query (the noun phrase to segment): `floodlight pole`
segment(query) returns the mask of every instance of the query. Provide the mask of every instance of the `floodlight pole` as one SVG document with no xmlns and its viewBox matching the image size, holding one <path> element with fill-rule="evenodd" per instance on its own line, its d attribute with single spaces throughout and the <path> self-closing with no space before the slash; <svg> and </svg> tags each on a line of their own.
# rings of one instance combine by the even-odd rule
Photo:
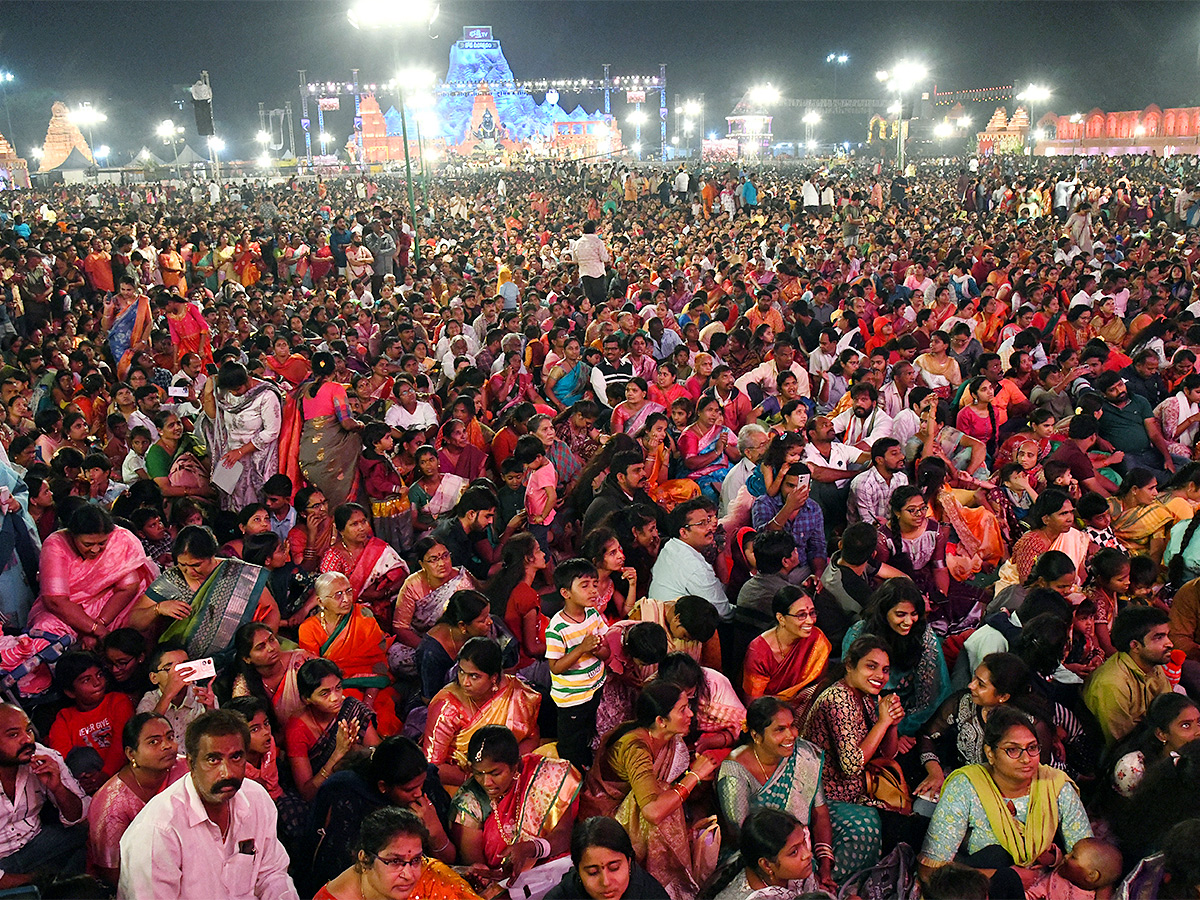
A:
<svg viewBox="0 0 1200 900">
<path fill-rule="evenodd" d="M 410 217 L 414 233 L 414 244 L 416 243 L 415 236 L 417 232 L 417 220 L 415 214 L 415 201 L 412 180 L 413 180 L 406 119 L 404 91 L 403 87 L 397 78 L 397 89 L 399 96 L 406 176 L 406 186 Z"/>
</svg>

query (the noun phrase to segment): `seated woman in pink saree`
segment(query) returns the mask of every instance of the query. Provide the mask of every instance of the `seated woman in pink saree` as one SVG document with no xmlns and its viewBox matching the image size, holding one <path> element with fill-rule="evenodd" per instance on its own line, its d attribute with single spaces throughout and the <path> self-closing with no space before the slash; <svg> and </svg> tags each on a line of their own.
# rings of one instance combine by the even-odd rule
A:
<svg viewBox="0 0 1200 900">
<path fill-rule="evenodd" d="M 699 486 L 703 495 L 714 501 L 718 500 L 721 486 L 733 465 L 740 457 L 737 450 L 737 437 L 725 424 L 720 402 L 713 395 L 703 395 L 697 403 L 696 421 L 681 433 L 677 444 L 684 459 L 684 474 Z"/>
<path fill-rule="evenodd" d="M 567 855 L 577 810 L 581 779 L 577 770 L 566 760 L 521 753 L 515 734 L 502 725 L 489 725 L 475 731 L 467 747 L 473 775 L 455 795 L 451 809 L 451 836 L 460 851 L 459 864 L 469 866 L 486 880 L 498 880 L 508 873 L 515 877 L 538 864 L 546 875 L 558 868 L 564 873 L 571 863 Z M 549 843 L 549 850 L 539 845 L 543 840 Z M 486 874 L 476 867 L 486 867 Z"/>
<path fill-rule="evenodd" d="M 999 582 L 996 586 L 997 592 L 1008 585 L 1022 584 L 1027 580 L 1036 560 L 1051 548 L 1066 553 L 1076 565 L 1082 583 L 1085 562 L 1090 543 L 1086 534 L 1074 526 L 1074 503 L 1064 491 L 1056 488 L 1048 488 L 1041 493 L 1031 509 L 1027 520 L 1032 529 L 1015 542 L 1011 557 L 999 569 Z"/>
<path fill-rule="evenodd" d="M 446 785 L 461 785 L 471 775 L 468 745 L 473 734 L 485 725 L 503 725 L 515 735 L 523 753 L 531 753 L 539 743 L 538 715 L 542 698 L 535 690 L 514 676 L 503 673 L 501 647 L 493 640 L 484 636 L 468 639 L 457 656 L 458 675 L 456 680 L 439 691 L 430 702 L 423 743 L 426 760 L 438 766 L 441 782 Z"/>
<path fill-rule="evenodd" d="M 394 673 L 416 675 L 415 654 L 422 638 L 445 612 L 450 598 L 457 590 L 473 590 L 477 588 L 475 581 L 465 568 L 454 568 L 448 548 L 432 537 L 422 537 L 414 546 L 412 555 L 421 567 L 406 579 L 400 589 L 391 622 L 392 630 L 396 637 L 388 655 L 389 666 Z"/>
<path fill-rule="evenodd" d="M 383 540 L 373 535 L 369 516 L 365 508 L 356 503 L 347 503 L 335 509 L 333 515 L 335 535 L 330 547 L 321 560 L 320 572 L 339 572 L 349 579 L 358 602 L 368 605 L 376 619 L 386 630 L 391 628 L 395 598 L 400 586 L 408 576 L 408 568 L 396 550 Z"/>
<path fill-rule="evenodd" d="M 150 711 L 133 715 L 125 729 L 134 738 L 132 745 L 122 737 L 127 764 L 95 792 L 87 813 L 88 830 L 87 859 L 89 872 L 112 885 L 118 884 L 120 865 L 120 838 L 148 801 L 188 772 L 186 761 L 176 755 L 178 744 L 169 721 L 165 716 Z"/>
<path fill-rule="evenodd" d="M 73 512 L 66 528 L 50 534 L 42 546 L 40 561 L 41 594 L 30 610 L 28 630 L 50 634 L 82 637 L 85 647 L 93 645 L 110 631 L 128 624 L 134 603 L 158 575 L 158 567 L 147 557 L 142 543 L 132 532 L 115 525 L 111 515 L 101 507 L 88 505 Z"/>
<path fill-rule="evenodd" d="M 616 818 L 629 834 L 637 861 L 664 886 L 672 900 L 691 900 L 715 870 L 720 848 L 720 837 L 715 816 L 704 819 L 689 829 L 682 806 L 701 781 L 711 779 L 717 765 L 711 756 L 700 752 L 689 767 L 689 753 L 682 737 L 690 730 L 692 717 L 686 692 L 678 685 L 657 680 L 644 687 L 635 705 L 635 718 L 606 735 L 601 742 L 594 767 L 588 773 L 580 803 L 580 817 L 600 815 Z"/>
</svg>

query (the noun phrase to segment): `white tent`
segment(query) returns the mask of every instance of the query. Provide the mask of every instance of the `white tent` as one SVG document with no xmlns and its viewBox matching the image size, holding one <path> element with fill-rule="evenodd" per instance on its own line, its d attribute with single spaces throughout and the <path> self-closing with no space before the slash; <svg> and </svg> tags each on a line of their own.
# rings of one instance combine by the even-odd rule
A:
<svg viewBox="0 0 1200 900">
<path fill-rule="evenodd" d="M 206 164 L 210 162 L 209 158 L 200 155 L 186 144 L 179 154 L 177 163 L 181 166 L 189 166 L 197 164 Z M 173 166 L 177 161 L 173 158 L 166 163 Z"/>
<path fill-rule="evenodd" d="M 165 167 L 171 164 L 166 162 L 153 153 L 149 148 L 144 145 L 136 155 L 134 159 L 134 164 L 147 164 L 159 167 Z"/>
</svg>

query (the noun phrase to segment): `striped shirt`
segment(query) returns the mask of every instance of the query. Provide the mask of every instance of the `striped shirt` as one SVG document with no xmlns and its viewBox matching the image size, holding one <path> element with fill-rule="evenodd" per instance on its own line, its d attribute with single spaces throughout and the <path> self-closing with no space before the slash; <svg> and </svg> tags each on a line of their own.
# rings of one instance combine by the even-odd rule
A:
<svg viewBox="0 0 1200 900">
<path fill-rule="evenodd" d="M 570 707 L 588 702 L 603 684 L 606 672 L 604 661 L 593 655 L 587 654 L 579 658 L 574 667 L 559 674 L 551 673 L 551 698 L 558 707 Z M 561 611 L 554 615 L 546 629 L 546 659 L 550 661 L 563 658 L 583 642 L 587 635 L 594 633 L 600 637 L 605 635 L 607 628 L 595 608 L 588 607 L 582 622 L 575 622 L 565 617 Z"/>
</svg>

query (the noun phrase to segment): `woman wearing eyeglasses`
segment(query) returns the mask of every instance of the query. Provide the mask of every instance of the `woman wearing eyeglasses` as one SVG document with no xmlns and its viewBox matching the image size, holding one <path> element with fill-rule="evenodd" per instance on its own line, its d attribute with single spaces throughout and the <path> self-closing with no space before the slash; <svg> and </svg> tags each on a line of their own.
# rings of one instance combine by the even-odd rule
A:
<svg viewBox="0 0 1200 900">
<path fill-rule="evenodd" d="M 392 619 L 392 629 L 396 636 L 396 641 L 389 650 L 389 663 L 393 671 L 402 671 L 408 674 L 415 673 L 415 652 L 423 637 L 446 610 L 450 598 L 457 590 L 470 590 L 476 587 L 474 580 L 464 568 L 454 566 L 448 548 L 436 539 L 426 536 L 417 541 L 412 556 L 418 561 L 420 568 L 407 577 L 400 588 Z"/>
<path fill-rule="evenodd" d="M 831 654 L 831 642 L 816 625 L 816 612 L 812 597 L 797 587 L 788 585 L 778 590 L 772 601 L 772 609 L 777 622 L 776 626 L 753 639 L 747 649 L 743 671 L 743 689 L 747 702 L 765 696 L 772 696 L 788 702 L 793 701 L 803 689 L 820 677 Z"/>
<path fill-rule="evenodd" d="M 989 897 L 1025 897 L 1024 887 L 1058 863 L 1079 841 L 1093 837 L 1090 824 L 1074 783 L 1063 771 L 1040 764 L 1040 746 L 1033 722 L 1020 711 L 1003 705 L 992 712 L 984 727 L 984 762 L 959 768 L 946 779 L 930 824 L 919 861 L 923 876 L 957 859 L 984 871 L 991 879 Z M 1061 829 L 1064 848 L 1055 845 L 1056 835 Z"/>
<path fill-rule="evenodd" d="M 357 844 L 357 860 L 355 864 L 322 887 L 313 900 L 444 900 L 480 900 L 466 881 L 445 864 L 423 855 L 428 834 L 420 819 L 408 809 L 385 807 L 369 814 L 363 821 Z"/>
</svg>

